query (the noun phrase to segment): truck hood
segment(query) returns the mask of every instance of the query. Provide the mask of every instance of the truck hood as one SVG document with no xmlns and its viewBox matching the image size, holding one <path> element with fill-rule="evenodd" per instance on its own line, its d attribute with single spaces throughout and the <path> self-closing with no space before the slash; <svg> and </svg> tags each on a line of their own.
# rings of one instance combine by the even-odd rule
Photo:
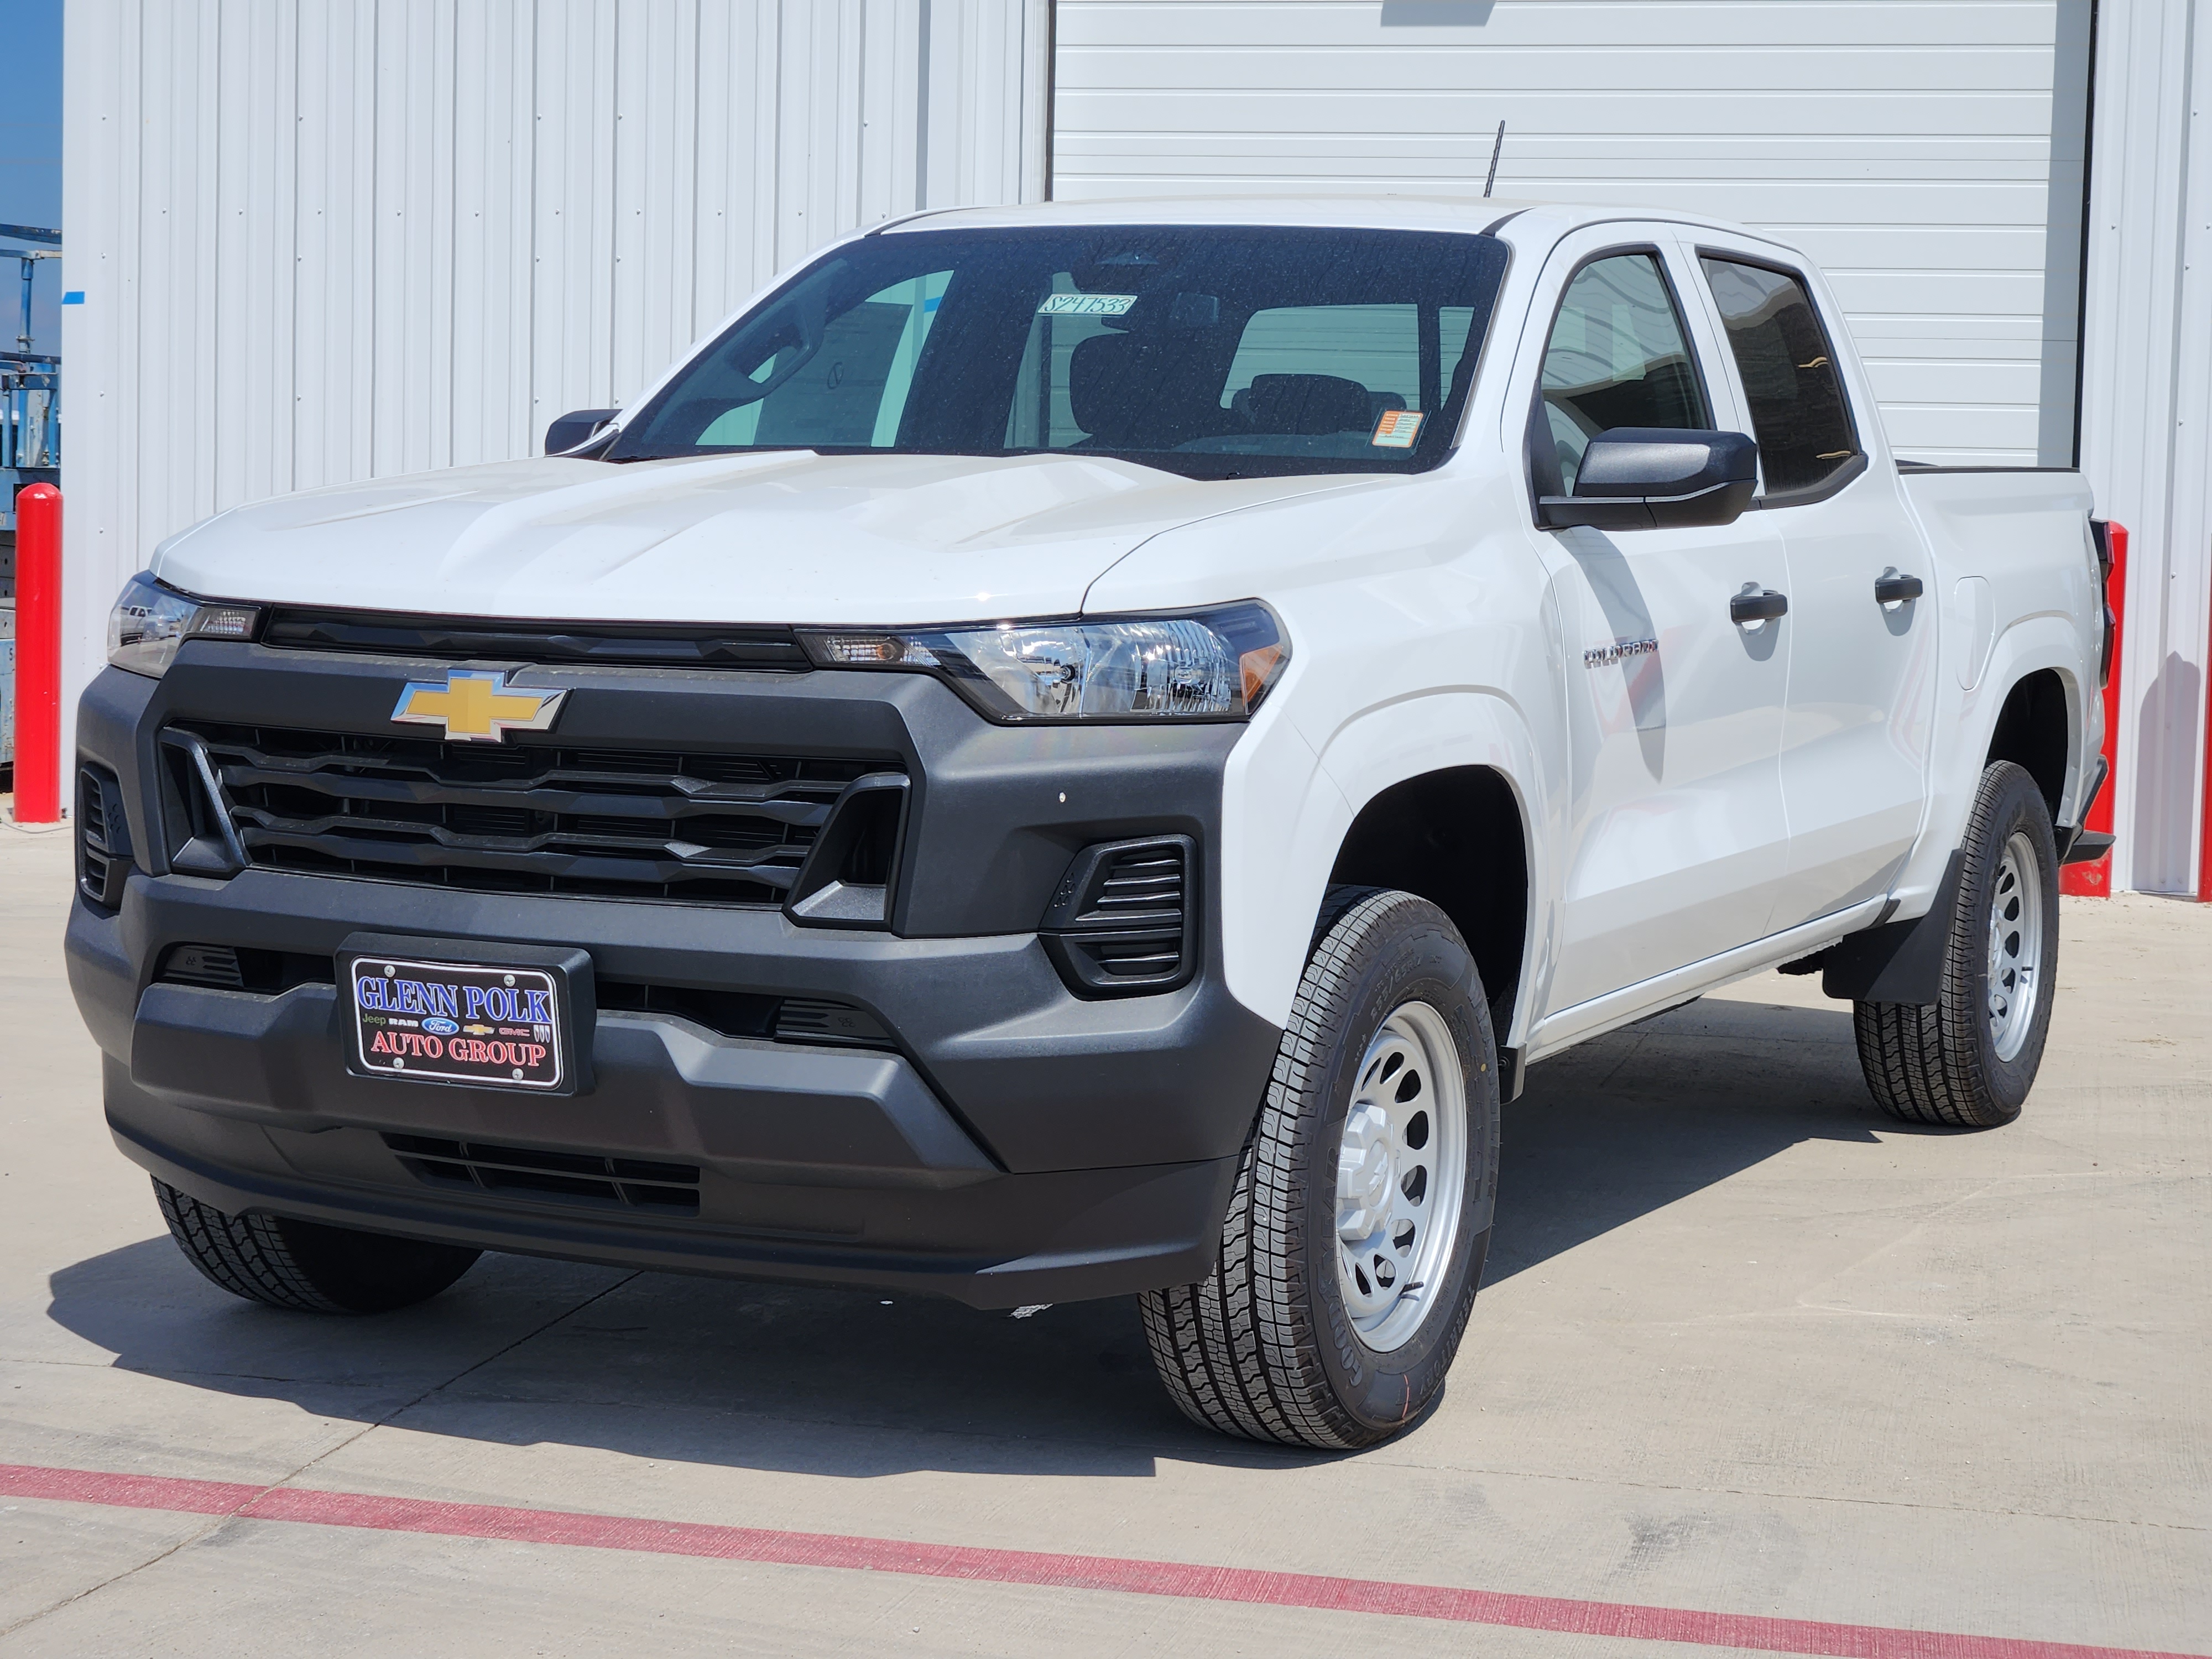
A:
<svg viewBox="0 0 2212 1659">
<path fill-rule="evenodd" d="M 983 458 L 778 452 L 622 465 L 544 457 L 310 491 L 226 512 L 162 544 L 152 566 L 160 579 L 195 595 L 235 600 L 522 619 L 915 624 L 1079 611 L 1091 582 L 1151 536 L 1202 518 L 1349 482 L 1314 477 L 1196 482 L 1119 460 L 1072 457 Z"/>
</svg>

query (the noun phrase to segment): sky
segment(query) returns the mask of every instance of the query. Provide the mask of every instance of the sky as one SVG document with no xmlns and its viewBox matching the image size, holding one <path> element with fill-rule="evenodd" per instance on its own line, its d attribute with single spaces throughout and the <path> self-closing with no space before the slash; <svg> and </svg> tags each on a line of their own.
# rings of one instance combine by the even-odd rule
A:
<svg viewBox="0 0 2212 1659">
<path fill-rule="evenodd" d="M 7 72 L 0 85 L 0 222 L 61 228 L 62 0 L 0 0 L 0 60 Z M 59 261 L 43 261 L 39 267 L 33 294 L 33 350 L 59 350 L 58 302 L 62 289 Z M 13 349 L 20 325 L 20 265 L 3 252 L 25 244 L 0 241 L 0 349 Z"/>
</svg>

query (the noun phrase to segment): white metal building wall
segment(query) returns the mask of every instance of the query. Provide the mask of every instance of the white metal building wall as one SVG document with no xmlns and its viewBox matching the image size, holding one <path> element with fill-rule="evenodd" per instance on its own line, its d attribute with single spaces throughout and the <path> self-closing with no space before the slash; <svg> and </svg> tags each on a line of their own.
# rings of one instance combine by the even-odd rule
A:
<svg viewBox="0 0 2212 1659">
<path fill-rule="evenodd" d="M 1054 193 L 1064 198 L 1228 190 L 1480 193 L 1498 120 L 1508 122 L 1497 195 L 1675 207 L 1774 229 L 1802 245 L 1823 265 L 1847 310 L 1895 444 L 1917 458 L 1954 463 L 2066 464 L 2072 459 L 2088 0 L 1060 0 Z"/>
<path fill-rule="evenodd" d="M 2117 767 L 2115 884 L 2212 897 L 2212 871 L 2200 866 L 2208 839 L 2208 659 L 2212 659 L 2212 17 L 2197 0 L 2105 0 L 2100 12 L 2084 363 L 2083 460 L 2102 510 L 2130 528 L 2130 550 Z"/>
<path fill-rule="evenodd" d="M 69 704 L 100 657 L 105 615 L 118 586 L 162 537 L 221 508 L 300 488 L 531 453 L 553 415 L 629 396 L 782 267 L 842 232 L 920 206 L 1030 199 L 1042 194 L 1050 17 L 1045 0 L 67 0 L 64 159 L 68 287 L 86 295 L 65 312 Z"/>
</svg>

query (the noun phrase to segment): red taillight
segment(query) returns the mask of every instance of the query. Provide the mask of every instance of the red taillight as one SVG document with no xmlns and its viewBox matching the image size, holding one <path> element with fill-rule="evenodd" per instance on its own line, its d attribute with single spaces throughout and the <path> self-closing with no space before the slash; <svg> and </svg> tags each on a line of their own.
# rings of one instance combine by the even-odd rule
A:
<svg viewBox="0 0 2212 1659">
<path fill-rule="evenodd" d="M 2102 788 L 2090 805 L 2081 827 L 2086 830 L 2110 834 L 2118 781 L 2114 773 L 2119 717 L 2118 654 L 2124 608 L 2128 533 L 2124 526 L 2112 521 L 2091 520 L 2103 582 L 2105 605 L 2099 675 L 2105 716 L 2102 755 L 2106 773 Z M 2060 874 L 2063 892 L 2102 897 L 2111 891 L 2111 852 L 2094 860 L 2065 866 Z"/>
</svg>

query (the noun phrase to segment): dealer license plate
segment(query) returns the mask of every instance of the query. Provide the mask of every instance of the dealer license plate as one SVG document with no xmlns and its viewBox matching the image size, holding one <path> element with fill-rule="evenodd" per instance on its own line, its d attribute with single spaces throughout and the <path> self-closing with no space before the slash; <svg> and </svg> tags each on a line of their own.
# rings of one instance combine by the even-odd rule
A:
<svg viewBox="0 0 2212 1659">
<path fill-rule="evenodd" d="M 565 1085 L 563 984 L 557 970 L 363 956 L 353 961 L 350 989 L 356 1067 L 365 1073 L 401 1079 L 528 1091 L 558 1091 Z"/>
</svg>

